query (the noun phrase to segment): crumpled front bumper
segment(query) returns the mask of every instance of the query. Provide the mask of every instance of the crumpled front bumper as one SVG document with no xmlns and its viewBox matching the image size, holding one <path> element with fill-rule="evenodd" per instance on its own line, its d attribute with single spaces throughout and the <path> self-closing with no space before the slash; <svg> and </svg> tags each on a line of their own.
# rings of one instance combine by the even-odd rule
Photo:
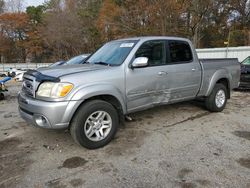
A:
<svg viewBox="0 0 250 188">
<path fill-rule="evenodd" d="M 29 97 L 22 93 L 19 93 L 18 97 L 19 111 L 20 114 L 23 119 L 30 124 L 34 125 L 34 126 L 43 128 L 52 129 L 61 129 L 68 128 L 71 119 L 76 109 L 80 104 L 81 101 L 69 101 L 51 102 L 39 100 L 32 98 Z"/>
</svg>

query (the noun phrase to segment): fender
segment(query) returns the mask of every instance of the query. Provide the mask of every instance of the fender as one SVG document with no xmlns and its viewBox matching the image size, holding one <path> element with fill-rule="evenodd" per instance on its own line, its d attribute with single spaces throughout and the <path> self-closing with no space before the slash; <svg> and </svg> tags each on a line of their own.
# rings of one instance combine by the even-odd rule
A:
<svg viewBox="0 0 250 188">
<path fill-rule="evenodd" d="M 228 86 L 230 91 L 232 80 L 232 75 L 225 69 L 219 69 L 221 70 L 217 70 L 212 76 L 210 80 L 208 88 L 206 93 L 205 96 L 209 96 L 211 93 L 216 83 L 221 79 L 227 79 L 229 84 Z"/>
<path fill-rule="evenodd" d="M 124 114 L 125 112 L 126 114 L 126 105 L 123 94 L 122 93 L 119 89 L 112 85 L 105 83 L 98 83 L 96 84 L 86 85 L 79 88 L 75 91 L 71 99 L 69 100 L 78 101 L 84 101 L 92 97 L 103 95 L 109 95 L 115 97 L 119 102 L 122 108 Z"/>
</svg>

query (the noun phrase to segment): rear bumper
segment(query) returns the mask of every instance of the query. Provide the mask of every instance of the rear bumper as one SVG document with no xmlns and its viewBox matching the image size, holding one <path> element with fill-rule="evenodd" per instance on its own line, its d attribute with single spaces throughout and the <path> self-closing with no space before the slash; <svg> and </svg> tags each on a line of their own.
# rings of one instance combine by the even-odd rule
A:
<svg viewBox="0 0 250 188">
<path fill-rule="evenodd" d="M 49 129 L 63 129 L 67 128 L 75 110 L 75 108 L 79 102 L 80 101 L 70 101 L 54 102 L 50 102 L 38 100 L 28 97 L 21 93 L 19 93 L 18 98 L 19 108 L 19 112 L 21 116 L 25 121 L 34 126 Z"/>
</svg>

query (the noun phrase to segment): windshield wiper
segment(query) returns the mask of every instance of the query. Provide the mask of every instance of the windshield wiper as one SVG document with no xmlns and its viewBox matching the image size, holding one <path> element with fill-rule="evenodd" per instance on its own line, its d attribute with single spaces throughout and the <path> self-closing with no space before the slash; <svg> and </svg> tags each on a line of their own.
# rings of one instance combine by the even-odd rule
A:
<svg viewBox="0 0 250 188">
<path fill-rule="evenodd" d="M 94 62 L 94 64 L 98 64 L 102 65 L 113 66 L 110 64 L 105 62 L 99 61 L 101 62 Z"/>
</svg>

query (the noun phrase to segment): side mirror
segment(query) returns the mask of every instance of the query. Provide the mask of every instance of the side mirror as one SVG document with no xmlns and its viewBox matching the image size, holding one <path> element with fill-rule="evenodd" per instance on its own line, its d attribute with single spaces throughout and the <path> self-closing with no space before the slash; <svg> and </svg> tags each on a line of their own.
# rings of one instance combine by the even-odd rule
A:
<svg viewBox="0 0 250 188">
<path fill-rule="evenodd" d="M 134 68 L 139 68 L 148 66 L 148 58 L 146 57 L 139 57 L 137 58 L 133 61 L 133 62 L 131 67 Z"/>
</svg>

